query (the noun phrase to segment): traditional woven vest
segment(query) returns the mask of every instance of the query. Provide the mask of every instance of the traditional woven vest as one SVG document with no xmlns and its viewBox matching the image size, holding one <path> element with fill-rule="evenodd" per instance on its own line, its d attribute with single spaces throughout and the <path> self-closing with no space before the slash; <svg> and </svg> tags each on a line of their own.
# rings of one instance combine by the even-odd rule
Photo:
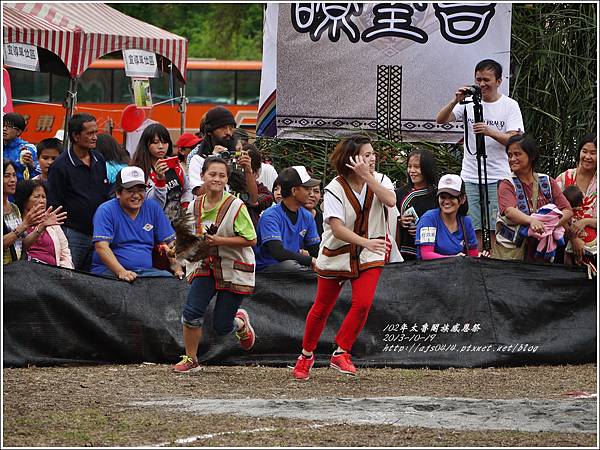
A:
<svg viewBox="0 0 600 450">
<path fill-rule="evenodd" d="M 329 224 L 325 221 L 323 234 L 316 266 L 316 271 L 318 275 L 326 277 L 349 278 L 357 278 L 360 272 L 370 268 L 384 266 L 386 255 L 374 253 L 363 247 L 340 240 L 335 237 Z M 339 175 L 324 189 L 343 203 L 345 213 L 344 222 L 346 227 L 352 230 L 358 235 L 370 239 L 378 238 L 385 239 L 386 227 L 384 207 L 368 186 L 364 206 L 361 210 L 359 202 L 347 181 Z"/>
<path fill-rule="evenodd" d="M 211 248 L 211 253 L 209 257 L 197 262 L 186 262 L 186 269 L 189 283 L 197 276 L 210 276 L 213 271 L 217 290 L 226 290 L 240 294 L 253 294 L 255 282 L 255 262 L 254 253 L 251 247 L 239 247 L 221 246 Z M 230 194 L 226 194 L 226 198 L 219 209 L 215 223 L 218 228 L 216 235 L 226 237 L 235 237 L 234 222 L 240 210 L 244 204 L 242 200 Z M 203 228 L 201 217 L 202 205 L 206 195 L 200 195 L 188 207 L 188 212 L 194 212 L 195 235 L 201 235 Z"/>
</svg>

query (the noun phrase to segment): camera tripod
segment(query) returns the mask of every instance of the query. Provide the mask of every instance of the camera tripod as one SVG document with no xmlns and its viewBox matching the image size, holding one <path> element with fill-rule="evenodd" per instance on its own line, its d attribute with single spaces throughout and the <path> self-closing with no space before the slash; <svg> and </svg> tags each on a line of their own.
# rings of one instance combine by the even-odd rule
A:
<svg viewBox="0 0 600 450">
<path fill-rule="evenodd" d="M 482 233 L 482 244 L 483 250 L 491 251 L 491 243 L 489 213 L 489 198 L 487 174 L 487 165 L 486 161 L 487 157 L 485 146 L 485 138 L 482 133 L 475 134 L 476 142 L 476 153 L 478 176 L 479 198 Z M 481 89 L 476 85 L 472 85 L 470 91 L 473 100 L 460 102 L 463 104 L 473 103 L 474 119 L 475 123 L 483 122 L 483 108 L 481 102 Z M 468 133 L 466 109 L 464 118 L 465 138 L 465 150 L 472 154 L 469 150 L 468 145 Z"/>
</svg>

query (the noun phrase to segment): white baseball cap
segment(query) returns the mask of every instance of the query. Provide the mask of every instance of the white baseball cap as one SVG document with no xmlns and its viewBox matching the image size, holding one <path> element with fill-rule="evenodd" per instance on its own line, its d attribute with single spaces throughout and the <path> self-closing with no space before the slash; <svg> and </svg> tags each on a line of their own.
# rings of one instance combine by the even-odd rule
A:
<svg viewBox="0 0 600 450">
<path fill-rule="evenodd" d="M 442 192 L 448 193 L 456 197 L 460 197 L 462 185 L 463 182 L 460 176 L 452 174 L 446 174 L 441 177 L 438 184 L 437 194 L 444 193 Z"/>
<path fill-rule="evenodd" d="M 129 166 L 122 169 L 117 176 L 116 185 L 120 186 L 126 189 L 139 185 L 146 185 L 145 177 L 144 173 L 141 168 L 134 166 Z"/>
</svg>

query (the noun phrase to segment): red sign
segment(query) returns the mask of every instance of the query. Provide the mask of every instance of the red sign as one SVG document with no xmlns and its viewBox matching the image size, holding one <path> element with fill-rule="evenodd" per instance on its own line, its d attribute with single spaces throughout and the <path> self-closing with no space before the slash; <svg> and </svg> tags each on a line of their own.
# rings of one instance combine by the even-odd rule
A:
<svg viewBox="0 0 600 450">
<path fill-rule="evenodd" d="M 3 69 L 2 96 L 2 100 L 3 114 L 10 112 L 13 112 L 12 96 L 11 91 L 10 83 L 10 79 L 8 71 L 4 67 Z"/>
</svg>

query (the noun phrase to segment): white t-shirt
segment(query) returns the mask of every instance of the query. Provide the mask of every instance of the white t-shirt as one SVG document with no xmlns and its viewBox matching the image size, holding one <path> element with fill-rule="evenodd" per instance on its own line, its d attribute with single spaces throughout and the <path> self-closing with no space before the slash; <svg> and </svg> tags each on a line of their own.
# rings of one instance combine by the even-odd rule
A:
<svg viewBox="0 0 600 450">
<path fill-rule="evenodd" d="M 339 199 L 337 198 L 326 189 L 323 198 L 323 219 L 325 223 L 332 217 L 339 218 L 343 223 L 345 217 L 343 205 Z M 385 175 L 376 172 L 373 174 L 376 180 L 381 180 L 381 184 L 387 189 L 394 192 L 394 186 L 390 179 Z M 367 191 L 367 184 L 365 183 L 360 193 L 354 192 L 362 209 L 364 205 Z"/>
<path fill-rule="evenodd" d="M 191 158 L 189 165 L 188 171 L 188 175 L 190 182 L 190 186 L 192 190 L 197 187 L 202 186 L 204 183 L 201 177 L 201 173 L 204 163 L 205 159 L 197 154 Z"/>
<path fill-rule="evenodd" d="M 505 133 L 511 131 L 524 132 L 523 120 L 518 103 L 514 100 L 502 94 L 497 101 L 490 103 L 482 101 L 483 118 L 487 125 Z M 465 181 L 473 183 L 479 183 L 476 153 L 476 139 L 473 130 L 474 117 L 473 102 L 466 105 L 457 104 L 453 109 L 453 113 L 457 121 L 462 123 L 466 107 L 467 115 L 468 137 L 468 149 L 464 149 L 462 164 L 461 178 Z M 510 171 L 505 146 L 487 135 L 485 139 L 486 161 L 488 183 L 493 183 L 509 177 Z"/>
<path fill-rule="evenodd" d="M 264 185 L 271 191 L 273 190 L 273 185 L 278 176 L 276 169 L 270 164 L 265 163 L 261 163 L 260 173 L 257 179 L 260 182 Z"/>
</svg>

